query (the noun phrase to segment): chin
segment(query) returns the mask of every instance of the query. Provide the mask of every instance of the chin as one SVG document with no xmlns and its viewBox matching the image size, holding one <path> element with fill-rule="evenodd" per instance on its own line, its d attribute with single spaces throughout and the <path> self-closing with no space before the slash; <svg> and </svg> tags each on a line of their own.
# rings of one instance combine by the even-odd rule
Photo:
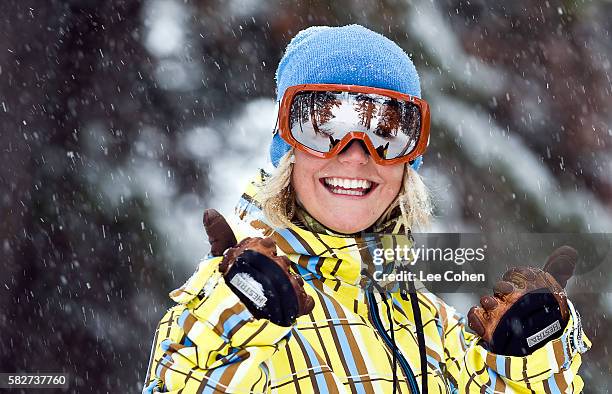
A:
<svg viewBox="0 0 612 394">
<path fill-rule="evenodd" d="M 368 227 L 363 228 L 359 227 L 345 227 L 341 228 L 331 228 L 332 230 L 342 234 L 349 234 L 358 233 L 362 231 Z"/>
<path fill-rule="evenodd" d="M 361 232 L 371 226 L 375 220 L 370 223 L 369 221 L 364 221 L 356 222 L 353 218 L 363 218 L 369 216 L 362 213 L 353 212 L 345 211 L 341 218 L 336 217 L 334 218 L 325 218 L 328 220 L 319 220 L 322 224 L 334 231 L 344 234 L 349 234 Z"/>
</svg>

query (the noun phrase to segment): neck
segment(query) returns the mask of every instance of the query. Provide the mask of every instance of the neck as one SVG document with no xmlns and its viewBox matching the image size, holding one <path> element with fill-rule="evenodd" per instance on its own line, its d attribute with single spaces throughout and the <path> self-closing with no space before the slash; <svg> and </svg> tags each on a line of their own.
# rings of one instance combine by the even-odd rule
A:
<svg viewBox="0 0 612 394">
<path fill-rule="evenodd" d="M 309 231 L 317 233 L 322 233 L 342 237 L 357 237 L 364 233 L 378 233 L 401 234 L 409 235 L 411 230 L 405 231 L 406 227 L 403 223 L 403 219 L 399 206 L 393 209 L 386 219 L 381 217 L 371 226 L 358 232 L 352 233 L 342 233 L 331 229 L 321 223 L 308 213 L 304 207 L 298 202 L 296 205 L 296 211 L 292 222 L 299 227 L 304 228 Z"/>
</svg>

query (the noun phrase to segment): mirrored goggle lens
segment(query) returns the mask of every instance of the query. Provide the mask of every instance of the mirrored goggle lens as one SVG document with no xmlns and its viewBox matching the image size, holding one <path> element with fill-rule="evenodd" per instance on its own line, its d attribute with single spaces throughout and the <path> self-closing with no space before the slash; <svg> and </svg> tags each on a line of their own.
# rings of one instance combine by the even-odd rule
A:
<svg viewBox="0 0 612 394">
<path fill-rule="evenodd" d="M 365 132 L 368 136 L 382 159 L 394 159 L 411 153 L 416 147 L 420 136 L 421 126 L 421 112 L 417 104 L 377 94 L 369 94 L 349 92 L 303 91 L 295 95 L 291 104 L 289 118 L 289 125 L 292 136 L 300 143 L 314 150 L 324 153 L 328 152 L 349 132 Z"/>
</svg>

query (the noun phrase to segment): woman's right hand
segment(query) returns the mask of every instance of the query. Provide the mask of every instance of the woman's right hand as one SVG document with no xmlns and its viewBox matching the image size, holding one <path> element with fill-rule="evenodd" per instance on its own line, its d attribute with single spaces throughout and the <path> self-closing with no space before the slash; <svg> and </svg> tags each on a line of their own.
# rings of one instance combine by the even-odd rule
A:
<svg viewBox="0 0 612 394">
<path fill-rule="evenodd" d="M 204 226 L 209 238 L 211 246 L 211 255 L 216 256 L 223 256 L 219 269 L 223 275 L 226 283 L 245 305 L 255 318 L 268 320 L 275 324 L 286 327 L 293 325 L 298 317 L 310 313 L 314 306 L 314 299 L 304 291 L 304 282 L 300 275 L 290 273 L 291 261 L 285 256 L 278 256 L 276 250 L 276 244 L 271 238 L 249 237 L 237 242 L 232 230 L 223 216 L 217 211 L 213 209 L 207 209 L 204 213 Z"/>
</svg>

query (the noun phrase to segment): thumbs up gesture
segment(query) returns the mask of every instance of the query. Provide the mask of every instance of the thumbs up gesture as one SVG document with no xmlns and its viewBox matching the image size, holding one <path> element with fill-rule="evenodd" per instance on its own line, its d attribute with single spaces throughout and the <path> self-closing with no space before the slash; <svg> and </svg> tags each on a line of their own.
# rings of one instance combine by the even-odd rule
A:
<svg viewBox="0 0 612 394">
<path fill-rule="evenodd" d="M 481 305 L 472 307 L 468 314 L 468 324 L 486 343 L 490 351 L 499 354 L 513 356 L 523 356 L 531 353 L 544 345 L 550 340 L 560 336 L 569 318 L 569 311 L 566 294 L 564 289 L 568 280 L 573 274 L 578 256 L 576 250 L 568 246 L 562 246 L 554 251 L 548 258 L 542 269 L 525 266 L 512 268 L 505 273 L 495 287 L 493 296 L 483 296 L 480 300 Z"/>
<path fill-rule="evenodd" d="M 242 240 L 238 243 L 234 234 L 224 217 L 217 211 L 213 209 L 207 209 L 204 213 L 204 226 L 209 238 L 211 246 L 211 255 L 216 256 L 223 256 L 219 269 L 224 276 L 226 283 L 246 306 L 255 318 L 269 320 L 277 325 L 286 326 L 292 326 L 298 317 L 310 313 L 314 306 L 314 299 L 304 291 L 304 282 L 300 275 L 290 272 L 291 262 L 286 256 L 278 256 L 276 250 L 276 244 L 271 238 L 249 237 Z"/>
</svg>

